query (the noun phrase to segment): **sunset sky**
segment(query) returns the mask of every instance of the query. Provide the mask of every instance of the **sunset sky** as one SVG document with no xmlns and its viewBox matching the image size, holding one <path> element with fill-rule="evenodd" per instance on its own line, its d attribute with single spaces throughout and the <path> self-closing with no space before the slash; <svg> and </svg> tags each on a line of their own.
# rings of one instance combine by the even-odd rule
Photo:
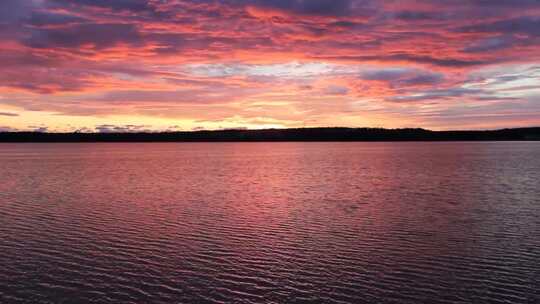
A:
<svg viewBox="0 0 540 304">
<path fill-rule="evenodd" d="M 434 129 L 486 129 L 540 125 L 540 0 L 388 0 L 192 0 L 0 0 L 0 131 L 18 130 L 103 132 L 147 130 L 192 130 L 203 129 L 338 126 L 361 127 L 420 127 Z"/>
</svg>

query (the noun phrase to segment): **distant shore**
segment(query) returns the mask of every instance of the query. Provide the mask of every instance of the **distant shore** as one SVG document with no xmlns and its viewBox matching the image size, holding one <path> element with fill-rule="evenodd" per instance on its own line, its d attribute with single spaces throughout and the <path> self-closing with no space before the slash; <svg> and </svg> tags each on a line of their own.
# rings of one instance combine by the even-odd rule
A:
<svg viewBox="0 0 540 304">
<path fill-rule="evenodd" d="M 30 132 L 0 132 L 0 142 L 260 142 L 297 141 L 301 142 L 318 141 L 540 141 L 540 127 L 531 127 L 529 128 L 520 128 L 477 131 L 434 131 L 423 129 L 344 128 L 305 128 L 283 129 L 240 130 L 197 131 L 175 132 L 143 133 L 52 133 Z"/>
</svg>

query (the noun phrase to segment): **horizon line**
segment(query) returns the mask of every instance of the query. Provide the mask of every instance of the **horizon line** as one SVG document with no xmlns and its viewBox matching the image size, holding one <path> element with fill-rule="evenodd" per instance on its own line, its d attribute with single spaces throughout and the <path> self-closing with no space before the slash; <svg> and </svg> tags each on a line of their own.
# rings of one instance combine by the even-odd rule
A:
<svg viewBox="0 0 540 304">
<path fill-rule="evenodd" d="M 540 128 L 540 125 L 535 125 L 531 126 L 509 127 L 478 129 L 457 129 L 437 130 L 420 127 L 404 127 L 396 128 L 374 127 L 352 127 L 338 126 L 316 127 L 287 127 L 281 128 L 277 127 L 271 128 L 259 128 L 261 129 L 243 127 L 231 128 L 209 129 L 185 130 L 139 130 L 134 130 L 94 132 L 78 131 L 80 130 L 70 131 L 58 131 L 22 130 L 3 130 L 5 131 L 0 130 L 0 134 L 20 134 L 24 133 L 39 134 L 123 134 L 159 134 L 182 133 L 220 132 L 235 131 L 276 131 L 299 130 L 319 130 L 327 129 L 365 130 L 377 130 L 398 131 L 413 130 L 431 132 L 489 132 L 509 130 L 531 129 Z"/>
</svg>

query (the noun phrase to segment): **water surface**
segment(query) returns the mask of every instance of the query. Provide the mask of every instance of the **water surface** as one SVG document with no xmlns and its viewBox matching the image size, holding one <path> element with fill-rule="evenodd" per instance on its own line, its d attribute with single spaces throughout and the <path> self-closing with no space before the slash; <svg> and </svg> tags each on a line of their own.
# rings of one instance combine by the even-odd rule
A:
<svg viewBox="0 0 540 304">
<path fill-rule="evenodd" d="M 540 300 L 540 142 L 448 143 L 206 143 L 122 144 L 0 144 L 0 303 L 533 303 Z"/>
</svg>

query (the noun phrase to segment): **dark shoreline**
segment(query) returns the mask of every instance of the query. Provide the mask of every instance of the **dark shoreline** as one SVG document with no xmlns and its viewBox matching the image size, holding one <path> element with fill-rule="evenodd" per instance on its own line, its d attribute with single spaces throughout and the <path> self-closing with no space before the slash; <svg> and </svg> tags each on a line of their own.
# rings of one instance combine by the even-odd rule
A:
<svg viewBox="0 0 540 304">
<path fill-rule="evenodd" d="M 370 128 L 308 128 L 286 129 L 240 130 L 200 131 L 182 132 L 138 133 L 51 133 L 29 132 L 0 132 L 0 142 L 277 142 L 281 142 L 350 141 L 540 141 L 540 127 L 532 127 L 528 128 L 520 128 L 477 131 L 433 131 L 422 129 L 392 129 Z"/>
</svg>

